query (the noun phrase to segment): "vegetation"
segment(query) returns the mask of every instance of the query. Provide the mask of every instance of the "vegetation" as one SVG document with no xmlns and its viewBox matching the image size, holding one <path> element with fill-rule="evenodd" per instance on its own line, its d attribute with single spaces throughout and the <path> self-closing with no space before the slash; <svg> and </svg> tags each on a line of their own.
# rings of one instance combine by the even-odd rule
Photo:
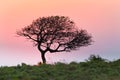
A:
<svg viewBox="0 0 120 80">
<path fill-rule="evenodd" d="M 41 56 L 43 63 L 47 63 L 46 62 L 45 54 L 49 51 L 51 53 L 67 51 L 76 50 L 76 48 L 82 47 L 83 46 L 87 46 L 91 44 L 92 40 L 91 37 L 92 39 L 91 35 L 88 34 L 86 30 L 81 30 L 77 29 L 76 25 L 75 24 L 70 18 L 63 16 L 50 16 L 48 17 L 41 17 L 36 20 L 32 22 L 32 24 L 23 28 L 19 31 L 17 31 L 17 35 L 22 36 L 28 39 L 33 41 L 33 42 L 37 47 L 41 54 Z"/>
<path fill-rule="evenodd" d="M 60 63 L 60 62 L 53 64 L 42 64 L 38 66 L 33 66 L 27 65 L 24 63 L 21 64 L 21 65 L 9 67 L 0 67 L 0 80 L 120 80 L 120 59 L 111 62 L 102 58 L 101 57 L 92 55 L 86 62 L 79 62 L 81 63 L 71 62 L 70 64 Z"/>
</svg>

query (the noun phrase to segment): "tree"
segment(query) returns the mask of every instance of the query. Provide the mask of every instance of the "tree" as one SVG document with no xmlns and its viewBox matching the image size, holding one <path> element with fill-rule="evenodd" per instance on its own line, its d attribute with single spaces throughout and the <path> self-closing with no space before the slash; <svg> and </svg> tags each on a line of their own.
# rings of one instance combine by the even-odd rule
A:
<svg viewBox="0 0 120 80">
<path fill-rule="evenodd" d="M 103 58 L 98 55 L 96 55 L 92 54 L 92 56 L 91 54 L 87 61 L 90 62 L 108 62 L 108 60 Z"/>
<path fill-rule="evenodd" d="M 82 30 L 77 29 L 76 25 L 75 24 L 69 17 L 61 16 L 51 16 L 47 17 L 41 17 L 32 22 L 33 23 L 25 27 L 18 31 L 17 30 L 17 35 L 25 37 L 28 39 L 32 40 L 35 46 L 37 46 L 38 50 L 40 51 L 43 63 L 46 63 L 46 59 L 45 56 L 46 52 L 48 52 L 49 50 L 50 53 L 59 52 L 75 50 L 80 47 L 85 46 L 87 46 L 91 44 L 92 40 L 91 37 L 92 39 L 91 35 L 88 34 L 86 30 L 80 29 Z"/>
</svg>

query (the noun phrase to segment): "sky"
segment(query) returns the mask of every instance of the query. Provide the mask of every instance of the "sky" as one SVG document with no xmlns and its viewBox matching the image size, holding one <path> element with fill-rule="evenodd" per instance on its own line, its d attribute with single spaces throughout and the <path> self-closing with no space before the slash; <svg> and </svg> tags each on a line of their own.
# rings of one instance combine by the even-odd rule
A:
<svg viewBox="0 0 120 80">
<path fill-rule="evenodd" d="M 120 0 L 0 0 L 0 66 L 10 66 L 17 65 L 23 63 L 34 65 L 41 61 L 40 53 L 37 49 L 37 48 L 33 46 L 31 42 L 23 37 L 19 37 L 16 35 L 16 31 L 32 23 L 32 21 L 40 17 L 47 16 L 61 15 L 70 17 L 76 24 L 78 28 L 82 29 L 86 29 L 88 33 L 90 33 L 93 37 L 94 43 L 91 45 L 87 47 L 82 47 L 78 50 L 69 52 L 51 53 L 47 53 L 46 55 L 47 63 L 54 63 L 59 61 L 69 63 L 67 62 L 76 61 L 76 62 L 85 61 L 91 54 L 95 54 L 109 60 L 115 60 L 120 58 Z"/>
</svg>

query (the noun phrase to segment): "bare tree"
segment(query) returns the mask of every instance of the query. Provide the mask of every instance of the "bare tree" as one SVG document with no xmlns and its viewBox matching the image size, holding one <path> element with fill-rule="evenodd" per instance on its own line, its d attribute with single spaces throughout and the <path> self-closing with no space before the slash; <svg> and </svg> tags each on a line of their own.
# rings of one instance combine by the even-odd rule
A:
<svg viewBox="0 0 120 80">
<path fill-rule="evenodd" d="M 46 63 L 46 60 L 45 56 L 46 52 L 48 52 L 49 50 L 50 53 L 59 52 L 75 50 L 80 47 L 85 46 L 86 46 L 90 45 L 92 41 L 91 37 L 87 32 L 86 30 L 82 30 L 82 29 L 80 30 L 76 28 L 78 27 L 76 27 L 74 22 L 68 17 L 62 16 L 51 16 L 47 17 L 41 17 L 36 20 L 32 22 L 32 24 L 23 28 L 19 31 L 17 31 L 17 35 L 25 37 L 28 39 L 32 40 L 35 46 L 37 46 L 37 47 L 41 54 L 41 56 L 43 63 Z"/>
</svg>

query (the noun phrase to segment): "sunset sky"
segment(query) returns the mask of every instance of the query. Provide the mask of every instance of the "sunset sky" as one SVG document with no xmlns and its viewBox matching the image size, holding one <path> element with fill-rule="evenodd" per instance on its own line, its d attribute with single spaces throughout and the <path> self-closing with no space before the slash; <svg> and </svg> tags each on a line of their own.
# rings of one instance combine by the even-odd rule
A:
<svg viewBox="0 0 120 80">
<path fill-rule="evenodd" d="M 58 61 L 65 62 L 69 62 L 74 61 L 78 62 L 83 61 L 88 58 L 91 54 L 97 54 L 104 58 L 108 59 L 109 60 L 115 60 L 119 58 L 120 58 L 120 0 L 0 0 L 0 66 L 10 66 L 19 64 L 23 62 L 27 64 L 36 64 L 41 61 L 40 54 L 36 47 L 33 47 L 32 43 L 28 40 L 24 39 L 24 37 L 19 37 L 16 35 L 16 31 L 26 26 L 27 25 L 31 24 L 31 22 L 39 17 L 48 16 L 61 15 L 70 17 L 76 24 L 78 28 L 86 29 L 93 37 L 94 43 L 91 45 L 87 47 L 80 48 L 79 50 L 70 52 L 57 53 L 47 54 L 46 57 L 48 63 L 53 63 Z"/>
</svg>

